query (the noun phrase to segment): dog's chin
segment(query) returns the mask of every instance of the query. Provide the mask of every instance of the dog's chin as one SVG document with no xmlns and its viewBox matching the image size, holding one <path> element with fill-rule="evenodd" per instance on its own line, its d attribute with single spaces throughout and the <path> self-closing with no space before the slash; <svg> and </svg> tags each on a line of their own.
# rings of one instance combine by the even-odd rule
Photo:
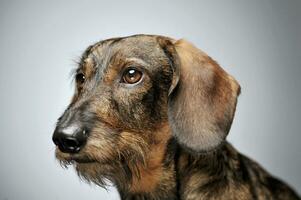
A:
<svg viewBox="0 0 301 200">
<path fill-rule="evenodd" d="M 90 164 L 100 162 L 96 160 L 89 157 L 89 156 L 81 154 L 80 153 L 76 154 L 65 153 L 61 151 L 58 149 L 56 149 L 55 155 L 57 160 L 63 165 L 66 166 L 74 164 Z"/>
<path fill-rule="evenodd" d="M 89 183 L 93 183 L 101 187 L 106 188 L 108 184 L 107 181 L 111 179 L 105 174 L 109 171 L 110 167 L 109 165 L 103 164 L 97 161 L 89 159 L 82 157 L 84 158 L 76 157 L 78 158 L 73 158 L 69 155 L 64 155 L 67 153 L 56 153 L 56 156 L 61 166 L 66 169 L 70 167 L 73 167 L 76 171 L 81 180 L 85 181 Z"/>
</svg>

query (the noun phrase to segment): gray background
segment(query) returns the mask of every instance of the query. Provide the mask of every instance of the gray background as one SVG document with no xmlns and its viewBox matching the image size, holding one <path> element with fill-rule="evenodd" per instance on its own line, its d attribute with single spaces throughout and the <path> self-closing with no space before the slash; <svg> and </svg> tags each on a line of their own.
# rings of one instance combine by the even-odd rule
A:
<svg viewBox="0 0 301 200">
<path fill-rule="evenodd" d="M 51 139 L 56 120 L 68 104 L 73 91 L 69 72 L 76 66 L 74 62 L 88 45 L 105 38 L 141 33 L 153 33 L 188 39 L 215 59 L 240 82 L 242 89 L 235 120 L 228 138 L 237 149 L 256 160 L 270 172 L 288 182 L 301 193 L 301 135 L 300 131 L 301 117 L 301 65 L 301 1 L 279 1 L 271 0 L 243 1 L 239 0 L 233 1 L 162 1 L 57 1 L 0 1 L 0 86 L 1 90 L 0 119 L 1 134 L 0 145 L 0 199 L 18 200 L 23 199 L 33 200 L 74 199 L 118 199 L 118 195 L 113 187 L 108 192 L 98 187 L 81 182 L 72 169 L 63 170 L 54 159 L 54 146 Z"/>
</svg>

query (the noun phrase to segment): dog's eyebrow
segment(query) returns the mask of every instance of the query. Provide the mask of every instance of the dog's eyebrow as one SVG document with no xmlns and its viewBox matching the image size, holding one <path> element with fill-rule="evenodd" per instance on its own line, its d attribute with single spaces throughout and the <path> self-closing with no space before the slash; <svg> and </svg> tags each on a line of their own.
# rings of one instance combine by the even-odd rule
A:
<svg viewBox="0 0 301 200">
<path fill-rule="evenodd" d="M 133 62 L 131 63 L 136 63 L 143 66 L 148 66 L 149 64 L 143 60 L 139 58 L 133 57 L 129 58 L 126 58 L 125 61 L 130 63 Z"/>
</svg>

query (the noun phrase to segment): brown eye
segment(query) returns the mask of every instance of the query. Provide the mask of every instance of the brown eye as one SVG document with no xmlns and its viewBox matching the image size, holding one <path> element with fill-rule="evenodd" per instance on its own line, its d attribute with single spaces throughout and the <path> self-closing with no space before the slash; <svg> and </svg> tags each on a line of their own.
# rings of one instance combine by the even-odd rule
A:
<svg viewBox="0 0 301 200">
<path fill-rule="evenodd" d="M 132 84 L 136 83 L 141 80 L 142 76 L 143 75 L 141 71 L 136 70 L 138 69 L 129 68 L 131 69 L 127 69 L 123 75 L 122 80 L 123 78 L 123 82 L 128 84 Z"/>
<path fill-rule="evenodd" d="M 85 81 L 85 75 L 82 73 L 78 73 L 76 76 L 76 82 L 79 84 L 83 84 Z"/>
</svg>

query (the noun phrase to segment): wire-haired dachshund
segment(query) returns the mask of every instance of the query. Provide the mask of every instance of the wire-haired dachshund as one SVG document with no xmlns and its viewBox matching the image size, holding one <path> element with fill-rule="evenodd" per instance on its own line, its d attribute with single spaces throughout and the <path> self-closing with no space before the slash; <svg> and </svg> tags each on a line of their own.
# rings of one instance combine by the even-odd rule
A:
<svg viewBox="0 0 301 200">
<path fill-rule="evenodd" d="M 76 89 L 70 105 L 59 119 L 53 135 L 53 140 L 56 146 L 56 157 L 63 166 L 73 165 L 81 178 L 105 187 L 107 179 L 117 187 L 122 200 L 179 200 L 224 199 L 228 200 L 267 199 L 284 199 L 289 200 L 300 199 L 296 193 L 286 184 L 270 175 L 260 165 L 241 154 L 225 140 L 231 126 L 240 89 L 238 82 L 226 72 L 210 57 L 190 43 L 184 40 L 175 40 L 164 36 L 148 35 L 136 35 L 127 37 L 115 38 L 101 41 L 89 47 L 83 54 L 75 74 Z"/>
</svg>

